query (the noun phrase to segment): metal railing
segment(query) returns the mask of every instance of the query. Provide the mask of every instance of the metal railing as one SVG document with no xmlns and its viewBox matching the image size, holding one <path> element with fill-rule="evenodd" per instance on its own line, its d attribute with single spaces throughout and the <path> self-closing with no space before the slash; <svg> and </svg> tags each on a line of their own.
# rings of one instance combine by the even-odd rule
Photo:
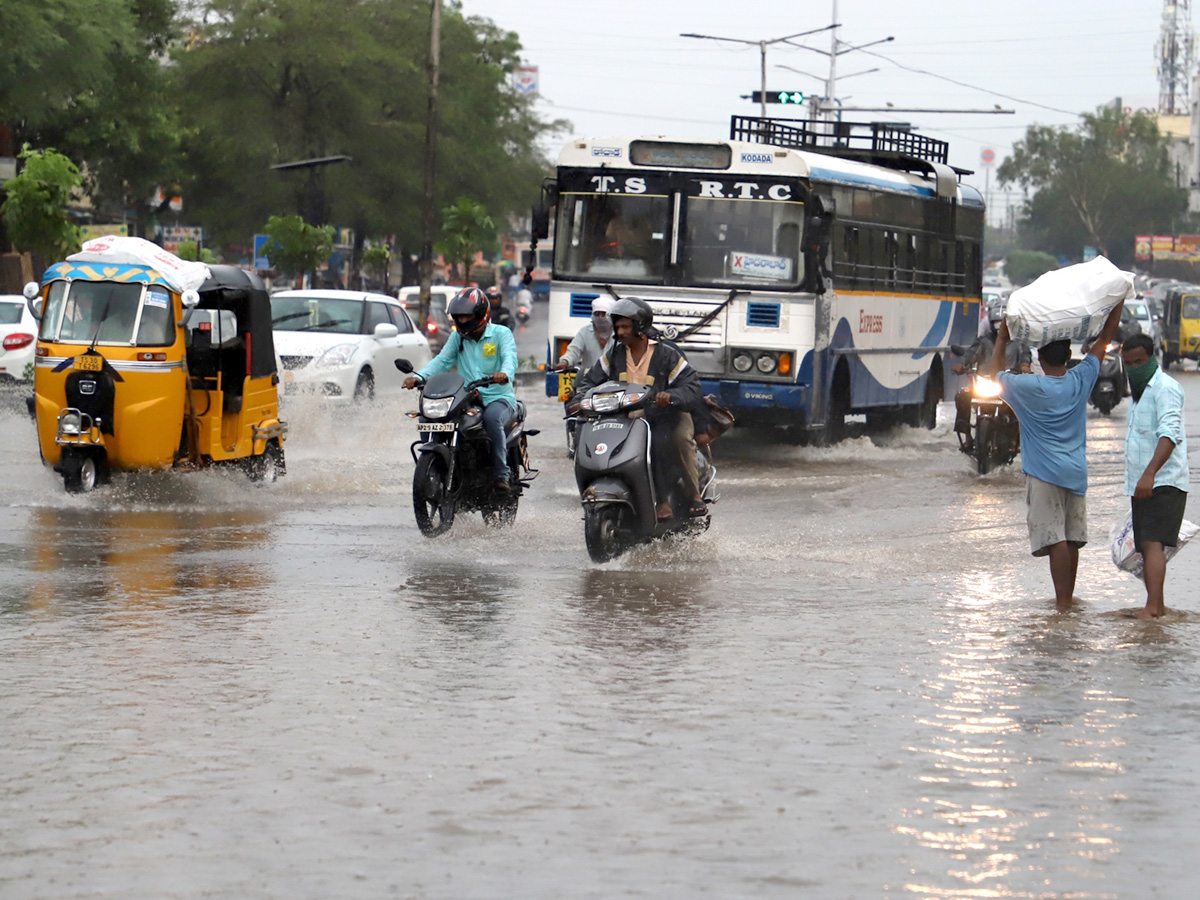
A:
<svg viewBox="0 0 1200 900">
<path fill-rule="evenodd" d="M 733 115 L 730 124 L 730 139 L 795 149 L 811 149 L 834 155 L 855 158 L 868 158 L 882 165 L 889 165 L 889 160 L 904 168 L 914 161 L 944 164 L 948 162 L 948 143 L 909 131 L 890 127 L 885 123 L 830 122 L 825 120 L 781 119 Z"/>
</svg>

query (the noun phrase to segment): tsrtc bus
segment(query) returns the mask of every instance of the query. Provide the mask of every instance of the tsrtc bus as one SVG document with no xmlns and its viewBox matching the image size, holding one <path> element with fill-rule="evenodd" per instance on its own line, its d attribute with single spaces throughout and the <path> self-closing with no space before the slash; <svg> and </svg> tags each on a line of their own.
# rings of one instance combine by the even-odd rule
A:
<svg viewBox="0 0 1200 900">
<path fill-rule="evenodd" d="M 733 411 L 742 426 L 782 426 L 796 439 L 840 440 L 847 415 L 866 414 L 869 425 L 903 421 L 932 428 L 947 387 L 949 345 L 970 343 L 978 332 L 984 205 L 979 192 L 958 180 L 968 172 L 948 166 L 946 143 L 882 126 L 733 116 L 729 141 L 681 141 L 663 137 L 575 139 L 563 149 L 540 216 L 556 207 L 547 358 L 552 366 L 590 314 L 592 301 L 603 294 L 648 300 L 662 335 L 675 342 L 702 376 L 703 387 Z M 557 381 L 547 378 L 547 394 L 556 394 Z"/>
</svg>

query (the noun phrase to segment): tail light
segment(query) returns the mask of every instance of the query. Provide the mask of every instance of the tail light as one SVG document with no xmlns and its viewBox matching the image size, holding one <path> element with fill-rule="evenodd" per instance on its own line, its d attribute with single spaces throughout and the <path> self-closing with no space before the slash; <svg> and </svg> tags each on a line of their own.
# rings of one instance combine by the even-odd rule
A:
<svg viewBox="0 0 1200 900">
<path fill-rule="evenodd" d="M 436 334 L 438 330 L 438 324 L 431 319 L 426 322 L 426 329 L 429 334 Z"/>
<path fill-rule="evenodd" d="M 34 341 L 35 337 L 33 334 L 23 333 L 14 333 L 5 337 L 3 341 L 3 348 L 6 350 L 13 350 L 20 349 L 29 345 Z"/>
</svg>

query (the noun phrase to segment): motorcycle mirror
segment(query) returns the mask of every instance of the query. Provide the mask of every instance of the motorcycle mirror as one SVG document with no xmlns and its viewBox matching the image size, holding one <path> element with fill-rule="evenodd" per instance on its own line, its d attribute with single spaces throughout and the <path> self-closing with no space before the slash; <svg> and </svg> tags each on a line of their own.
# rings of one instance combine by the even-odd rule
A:
<svg viewBox="0 0 1200 900">
<path fill-rule="evenodd" d="M 394 360 L 395 367 L 400 371 L 407 374 L 411 374 L 415 369 L 409 360 L 404 358 Z"/>
</svg>

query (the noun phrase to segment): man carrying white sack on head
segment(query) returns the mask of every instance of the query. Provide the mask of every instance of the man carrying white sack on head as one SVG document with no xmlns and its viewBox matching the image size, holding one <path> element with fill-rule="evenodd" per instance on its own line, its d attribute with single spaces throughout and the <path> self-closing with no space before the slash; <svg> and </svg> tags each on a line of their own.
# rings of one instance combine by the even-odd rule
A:
<svg viewBox="0 0 1200 900">
<path fill-rule="evenodd" d="M 1016 413 L 1020 427 L 1022 470 L 1027 478 L 1027 521 L 1032 552 L 1035 557 L 1048 556 L 1057 606 L 1065 609 L 1073 599 L 1080 549 L 1087 541 L 1086 512 L 1087 467 L 1086 452 L 1086 413 L 1088 398 L 1097 379 L 1106 348 L 1119 327 L 1123 300 L 1111 310 L 1100 333 L 1083 360 L 1071 370 L 1066 367 L 1071 354 L 1070 340 L 1054 340 L 1041 347 L 1038 355 L 1044 375 L 1014 374 L 1003 371 L 1010 335 L 1007 321 L 1000 324 L 992 361 L 1002 397 Z"/>
</svg>

